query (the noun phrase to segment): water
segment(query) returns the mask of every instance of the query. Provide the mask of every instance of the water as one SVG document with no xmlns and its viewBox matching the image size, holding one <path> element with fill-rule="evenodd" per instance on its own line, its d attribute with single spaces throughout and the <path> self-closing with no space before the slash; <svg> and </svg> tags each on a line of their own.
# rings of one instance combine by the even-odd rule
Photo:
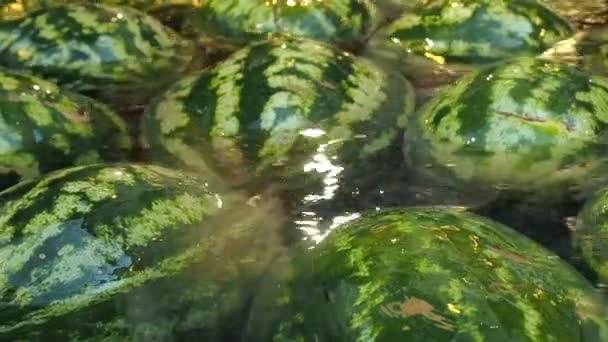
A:
<svg viewBox="0 0 608 342">
<path fill-rule="evenodd" d="M 190 341 L 205 340 L 241 341 L 254 322 L 264 325 L 284 313 L 266 307 L 269 297 L 282 298 L 284 289 L 276 286 L 275 276 L 279 277 L 291 270 L 286 260 L 289 253 L 301 244 L 312 245 L 325 239 L 330 232 L 345 223 L 358 219 L 364 211 L 371 212 L 394 207 L 429 206 L 459 207 L 503 223 L 544 246 L 572 265 L 603 292 L 605 288 L 599 281 L 598 276 L 582 258 L 571 242 L 575 229 L 574 220 L 587 196 L 570 197 L 556 202 L 534 200 L 524 191 L 514 191 L 509 184 L 497 184 L 490 188 L 475 184 L 464 191 L 460 184 L 443 183 L 432 177 L 416 170 L 402 158 L 402 145 L 396 145 L 387 153 L 391 158 L 378 158 L 361 169 L 332 174 L 331 160 L 320 160 L 316 166 L 331 177 L 321 188 L 293 191 L 292 184 L 279 181 L 251 183 L 233 190 L 233 194 L 243 198 L 236 207 L 213 221 L 215 230 L 222 224 L 230 227 L 253 222 L 258 231 L 257 238 L 265 239 L 264 250 L 252 258 L 251 264 L 263 264 L 264 271 L 238 285 L 238 296 L 231 293 L 232 288 L 219 292 L 216 304 L 223 319 L 219 333 L 200 326 L 188 327 L 188 319 L 181 323 L 188 328 L 177 336 L 164 336 L 164 340 Z M 547 54 L 549 57 L 575 64 L 587 59 L 598 49 L 598 42 L 608 41 L 608 2 L 597 0 L 576 1 L 546 0 L 547 4 L 560 13 L 576 22 L 584 37 L 579 53 L 573 53 L 571 41 L 562 42 L 560 49 Z M 450 65 L 441 68 L 422 59 L 413 59 L 407 67 L 416 90 L 417 110 L 421 109 L 438 90 L 470 72 L 468 67 Z M 152 322 L 160 316 L 172 319 L 197 308 L 183 308 L 175 312 L 156 303 L 153 295 L 143 291 L 125 303 L 120 303 L 130 315 L 131 323 Z M 449 330 L 454 326 L 425 301 L 412 296 L 402 303 L 381 306 L 388 316 L 406 318 L 418 315 L 439 322 L 440 327 Z M 249 247 L 260 241 L 235 241 L 219 255 L 212 266 L 206 263 L 205 268 L 193 268 L 195 274 L 189 274 L 184 278 L 215 276 L 224 281 L 224 260 L 235 259 L 249 252 Z M 140 120 L 146 102 L 138 98 L 134 103 L 114 105 L 127 120 L 134 136 L 139 136 Z M 370 58 L 383 67 L 391 70 L 390 54 L 377 51 L 372 37 L 367 48 L 356 46 L 354 52 Z M 201 56 L 191 67 L 192 71 L 201 69 L 222 60 L 228 53 L 201 46 Z M 348 288 L 338 294 L 330 292 L 319 294 L 328 302 L 341 305 L 351 300 Z M 177 28 L 182 24 L 179 9 L 161 17 L 167 25 Z M 381 1 L 380 5 L 388 18 L 396 16 L 395 6 L 388 1 Z M 141 147 L 132 156 L 135 161 L 147 162 L 146 153 Z M 67 317 L 59 322 L 67 326 L 85 321 L 78 317 Z M 318 322 L 332 319 L 331 312 L 319 312 Z M 172 295 L 181 300 L 170 282 L 162 285 Z M 319 296 L 316 288 L 312 287 L 303 297 L 315 298 Z M 599 74 L 608 74 L 601 63 L 592 63 Z M 515 254 L 506 254 L 512 259 L 525 264 L 525 258 Z M 450 305 L 447 310 L 458 313 L 462 312 L 457 305 Z M 248 274 L 250 270 L 238 270 L 237 274 Z M 185 316 L 195 321 L 201 317 Z M 41 254 L 38 259 L 44 260 L 48 256 Z M 203 315 L 196 311 L 192 316 Z M 428 165 L 430 171 L 436 166 Z M 126 322 L 113 322 L 118 325 Z"/>
</svg>

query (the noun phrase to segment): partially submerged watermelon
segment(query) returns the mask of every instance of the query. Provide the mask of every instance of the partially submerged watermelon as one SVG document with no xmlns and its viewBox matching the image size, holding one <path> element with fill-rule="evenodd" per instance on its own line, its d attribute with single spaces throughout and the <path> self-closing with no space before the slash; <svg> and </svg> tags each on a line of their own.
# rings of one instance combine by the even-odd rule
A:
<svg viewBox="0 0 608 342">
<path fill-rule="evenodd" d="M 38 9 L 45 8 L 67 4 L 93 4 L 97 3 L 106 5 L 127 6 L 143 11 L 159 20 L 166 25 L 179 31 L 181 30 L 184 19 L 190 15 L 194 9 L 201 6 L 204 0 L 0 0 L 0 20 L 7 20 L 20 18 Z"/>
<path fill-rule="evenodd" d="M 0 69 L 0 190 L 16 183 L 21 179 L 30 178 L 46 172 L 74 165 L 88 164 L 108 160 L 120 160 L 127 157 L 132 145 L 125 122 L 106 106 L 91 99 L 60 88 L 55 84 L 27 74 L 15 73 Z"/>
<path fill-rule="evenodd" d="M 239 210 L 239 199 L 230 194 L 216 192 L 213 184 L 207 185 L 205 179 L 151 165 L 127 164 L 98 164 L 56 171 L 38 179 L 24 182 L 0 193 L 0 307 L 0 340 L 95 340 L 119 340 L 156 341 L 192 335 L 207 341 L 219 340 L 223 317 L 240 310 L 248 284 L 246 275 L 268 262 L 267 256 L 278 249 L 267 228 L 274 223 L 261 222 L 257 211 Z"/>
<path fill-rule="evenodd" d="M 574 233 L 574 239 L 575 245 L 583 258 L 599 277 L 600 282 L 605 283 L 608 279 L 608 188 L 604 188 L 596 192 L 593 197 L 589 199 L 581 210 L 578 215 Z"/>
<path fill-rule="evenodd" d="M 387 27 L 382 36 L 405 53 L 413 53 L 443 63 L 487 63 L 523 55 L 535 55 L 541 53 L 556 42 L 572 35 L 574 30 L 568 22 L 534 0 L 464 0 L 460 1 L 442 0 L 432 0 L 405 14 Z"/>
<path fill-rule="evenodd" d="M 435 94 L 438 87 L 447 84 L 480 67 L 518 57 L 539 55 L 559 41 L 571 37 L 574 33 L 574 28 L 564 19 L 548 9 L 535 0 L 466 0 L 462 1 L 436 0 L 415 2 L 394 0 L 396 4 L 408 2 L 408 7 L 403 14 L 372 37 L 364 53 L 378 63 L 385 64 L 394 70 L 398 69 L 412 81 L 419 97 L 425 99 Z"/>
<path fill-rule="evenodd" d="M 143 118 L 142 137 L 151 160 L 161 160 L 169 165 L 197 170 L 215 169 L 236 184 L 242 184 L 254 179 L 279 179 L 294 187 L 299 183 L 321 182 L 325 190 L 320 194 L 311 195 L 313 200 L 319 196 L 330 196 L 344 170 L 367 165 L 374 158 L 386 155 L 392 146 L 397 143 L 405 122 L 413 107 L 413 92 L 408 82 L 398 74 L 389 74 L 368 61 L 334 49 L 328 45 L 310 40 L 282 37 L 251 45 L 236 52 L 223 62 L 198 74 L 187 77 L 173 86 L 149 107 Z"/>
<path fill-rule="evenodd" d="M 143 96 L 169 82 L 187 66 L 193 55 L 191 44 L 181 39 L 179 35 L 153 18 L 132 8 L 107 6 L 96 4 L 70 4 L 40 9 L 16 20 L 0 22 L 0 65 L 14 69 L 28 70 L 45 78 L 53 80 L 65 87 L 78 91 L 84 91 L 108 98 L 122 97 L 126 99 L 125 93 L 139 96 Z"/>
<path fill-rule="evenodd" d="M 253 306 L 244 341 L 459 341 L 604 341 L 608 339 L 608 323 L 601 303 L 592 286 L 570 266 L 537 244 L 507 227 L 476 215 L 452 208 L 419 207 L 362 213 L 362 217 L 339 227 L 317 246 L 301 248 L 290 261 L 291 269 L 283 278 L 270 277 Z"/>
<path fill-rule="evenodd" d="M 608 152 L 605 147 L 605 140 L 608 133 L 608 79 L 592 75 L 570 66 L 529 58 L 524 58 L 505 64 L 486 68 L 459 80 L 454 86 L 449 86 L 422 108 L 407 127 L 405 151 L 411 165 L 425 174 L 430 174 L 447 183 L 460 183 L 464 188 L 476 186 L 522 191 L 531 194 L 550 189 L 553 194 L 577 193 L 607 180 Z"/>
<path fill-rule="evenodd" d="M 252 40 L 263 39 L 270 33 L 283 33 L 306 37 L 332 43 L 354 44 L 363 41 L 372 30 L 375 24 L 376 16 L 375 7 L 367 0 L 334 0 L 330 1 L 292 0 L 209 0 L 193 15 L 188 24 L 190 30 L 198 32 L 206 38 L 220 45 L 235 46 L 245 45 Z"/>
</svg>

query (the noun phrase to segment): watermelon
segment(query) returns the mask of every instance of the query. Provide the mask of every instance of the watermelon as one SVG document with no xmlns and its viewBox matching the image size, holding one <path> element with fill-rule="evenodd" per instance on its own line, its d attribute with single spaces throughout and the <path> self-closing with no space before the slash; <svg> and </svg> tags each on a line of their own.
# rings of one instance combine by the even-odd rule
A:
<svg viewBox="0 0 608 342">
<path fill-rule="evenodd" d="M 0 340 L 113 341 L 165 341 L 196 334 L 203 340 L 212 341 L 219 339 L 222 317 L 239 308 L 247 272 L 253 272 L 273 248 L 274 241 L 257 213 L 242 206 L 238 195 L 224 192 L 221 185 L 208 184 L 204 176 L 197 177 L 153 165 L 139 164 L 96 164 L 59 170 L 37 179 L 23 182 L 0 193 L 0 253 L 2 264 L 0 277 Z"/>
<path fill-rule="evenodd" d="M 598 274 L 599 280 L 603 283 L 608 281 L 608 188 L 602 188 L 587 200 L 577 217 L 574 233 L 574 245 L 581 255 L 583 260 Z"/>
<path fill-rule="evenodd" d="M 279 180 L 295 189 L 302 183 L 322 184 L 323 194 L 311 195 L 311 199 L 332 195 L 343 172 L 358 166 L 372 165 L 371 160 L 379 160 L 390 154 L 391 148 L 398 142 L 407 117 L 413 108 L 413 92 L 408 82 L 398 74 L 385 72 L 367 61 L 337 50 L 326 44 L 303 38 L 277 37 L 242 48 L 215 66 L 181 80 L 156 99 L 145 113 L 142 122 L 142 139 L 148 159 L 174 167 L 201 170 L 213 169 L 235 185 L 243 185 L 253 180 Z"/>
<path fill-rule="evenodd" d="M 463 78 L 454 85 L 445 88 L 422 108 L 408 126 L 404 150 L 410 165 L 419 170 L 420 174 L 431 175 L 442 182 L 455 184 L 465 189 L 474 186 L 512 190 L 530 195 L 548 194 L 561 196 L 584 193 L 588 189 L 606 181 L 606 170 L 608 159 L 605 141 L 608 130 L 608 79 L 591 75 L 573 67 L 532 58 L 522 58 L 505 64 L 488 67 Z"/>
<path fill-rule="evenodd" d="M 373 29 L 377 19 L 376 8 L 367 0 L 342 0 L 322 1 L 300 0 L 208 0 L 188 21 L 186 25 L 190 31 L 200 33 L 204 39 L 213 42 L 217 45 L 230 48 L 246 45 L 250 40 L 259 39 L 264 39 L 268 34 L 280 32 L 306 37 L 327 42 L 351 45 L 363 41 Z"/>
<path fill-rule="evenodd" d="M 146 11 L 161 9 L 161 8 L 166 7 L 187 5 L 191 7 L 200 7 L 202 4 L 202 0 L 0 0 L 0 7 L 4 8 L 5 11 L 12 11 L 18 15 L 16 16 L 21 16 L 26 12 L 31 11 L 45 7 L 51 7 L 56 5 L 71 4 L 92 4 L 96 3 L 100 4 L 109 5 L 127 6 Z"/>
<path fill-rule="evenodd" d="M 74 4 L 44 8 L 30 13 L 23 18 L 0 22 L 0 65 L 14 69 L 28 70 L 47 79 L 53 80 L 63 86 L 76 91 L 98 95 L 104 98 L 128 98 L 135 95 L 143 96 L 168 82 L 187 66 L 192 56 L 192 45 L 154 19 L 136 10 L 125 7 L 116 7 L 94 4 Z"/>
<path fill-rule="evenodd" d="M 527 341 L 608 341 L 608 324 L 601 301 L 588 281 L 555 255 L 512 229 L 474 214 L 448 207 L 413 207 L 361 213 L 361 217 L 340 226 L 317 245 L 296 250 L 287 262 L 288 272 L 268 277 L 253 303 L 243 341 Z"/>
<path fill-rule="evenodd" d="M 432 0 L 417 9 L 406 13 L 388 26 L 380 37 L 393 48 L 406 54 L 410 53 L 428 58 L 441 64 L 450 63 L 475 64 L 493 62 L 518 56 L 539 54 L 558 41 L 571 36 L 575 29 L 564 19 L 534 0 L 505 0 L 501 1 L 487 0 L 466 0 L 455 2 L 448 0 Z"/>
<path fill-rule="evenodd" d="M 132 144 L 125 122 L 106 106 L 89 98 L 60 88 L 55 84 L 27 74 L 0 70 L 0 148 L 0 189 L 3 189 L 23 179 L 34 177 L 40 174 L 72 165 L 94 163 L 104 160 L 119 160 L 127 157 Z"/>
</svg>

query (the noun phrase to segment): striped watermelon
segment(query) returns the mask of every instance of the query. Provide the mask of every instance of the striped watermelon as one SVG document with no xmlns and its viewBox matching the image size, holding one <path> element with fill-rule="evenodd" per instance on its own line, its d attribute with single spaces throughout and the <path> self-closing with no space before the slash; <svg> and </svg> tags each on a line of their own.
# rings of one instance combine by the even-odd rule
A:
<svg viewBox="0 0 608 342">
<path fill-rule="evenodd" d="M 355 44 L 363 40 L 372 31 L 377 19 L 375 7 L 367 0 L 334 0 L 330 1 L 292 0 L 208 0 L 190 19 L 187 25 L 191 31 L 200 33 L 205 39 L 213 41 L 217 44 L 227 46 L 243 46 L 253 39 L 265 38 L 267 34 L 279 32 L 302 36 L 328 42 L 336 43 Z"/>
<path fill-rule="evenodd" d="M 27 74 L 21 74 L 0 70 L 0 190 L 16 183 L 21 179 L 33 177 L 46 172 L 73 165 L 99 162 L 103 160 L 114 160 L 126 158 L 132 144 L 124 121 L 104 105 L 93 100 L 61 89 L 55 84 Z"/>
<path fill-rule="evenodd" d="M 319 196 L 330 196 L 344 169 L 352 169 L 355 165 L 364 166 L 374 158 L 385 155 L 398 140 L 408 114 L 413 109 L 413 94 L 408 82 L 397 74 L 388 74 L 367 61 L 312 40 L 295 38 L 276 38 L 241 49 L 214 67 L 181 80 L 155 101 L 144 114 L 142 126 L 142 139 L 147 147 L 149 158 L 178 167 L 185 167 L 195 170 L 214 168 L 237 184 L 243 184 L 252 179 L 282 179 L 290 186 L 313 179 L 322 182 L 328 193 Z"/>
<path fill-rule="evenodd" d="M 556 42 L 573 34 L 573 27 L 565 20 L 534 0 L 466 0 L 455 2 L 448 0 L 433 0 L 413 11 L 407 13 L 388 26 L 380 38 L 386 40 L 396 50 L 426 57 L 441 64 L 448 63 L 474 64 L 492 62 L 523 55 L 535 55 L 541 53 Z"/>
<path fill-rule="evenodd" d="M 406 133 L 405 151 L 411 165 L 425 173 L 429 173 L 444 181 L 463 183 L 466 188 L 471 186 L 506 187 L 516 191 L 533 192 L 551 189 L 563 194 L 569 191 L 580 191 L 591 184 L 605 182 L 608 157 L 605 141 L 608 130 L 608 79 L 589 75 L 573 67 L 530 58 L 524 58 L 502 65 L 489 67 L 463 78 L 454 86 L 446 88 L 419 111 Z"/>
<path fill-rule="evenodd" d="M 206 341 L 219 340 L 222 318 L 240 307 L 247 273 L 254 270 L 274 248 L 266 226 L 251 210 L 238 210 L 240 200 L 235 195 L 214 192 L 215 185 L 207 185 L 204 179 L 151 165 L 125 164 L 97 164 L 57 171 L 35 180 L 26 181 L 0 193 L 0 259 L 2 263 L 0 274 L 0 340 L 107 341 L 163 341 L 195 336 Z"/>
<path fill-rule="evenodd" d="M 45 7 L 49 7 L 66 4 L 85 4 L 87 3 L 92 4 L 97 3 L 107 5 L 127 6 L 140 9 L 144 11 L 155 10 L 165 7 L 187 5 L 193 7 L 201 7 L 203 0 L 0 0 L 0 6 L 7 14 L 12 12 L 17 16 L 22 16 L 24 13 Z"/>
<path fill-rule="evenodd" d="M 91 4 L 77 5 L 73 4 L 41 9 L 17 20 L 0 22 L 0 65 L 11 68 L 29 70 L 73 90 L 94 93 L 106 98 L 127 97 L 125 93 L 140 96 L 163 85 L 187 66 L 192 56 L 192 46 L 183 40 L 173 31 L 165 27 L 158 21 L 134 9 Z"/>
<path fill-rule="evenodd" d="M 483 341 L 537 342 L 544 341 L 576 342 L 608 340 L 608 323 L 605 318 L 605 308 L 587 280 L 553 254 L 508 227 L 458 209 L 419 207 L 363 213 L 361 218 L 341 226 L 313 249 L 307 247 L 296 252 L 290 261 L 290 271 L 282 277 L 268 277 L 266 285 L 253 305 L 244 341 Z"/>
<path fill-rule="evenodd" d="M 575 245 L 583 258 L 593 270 L 597 272 L 600 282 L 605 283 L 608 279 L 608 188 L 603 188 L 594 194 L 585 204 L 578 215 L 574 233 L 574 239 Z"/>
</svg>

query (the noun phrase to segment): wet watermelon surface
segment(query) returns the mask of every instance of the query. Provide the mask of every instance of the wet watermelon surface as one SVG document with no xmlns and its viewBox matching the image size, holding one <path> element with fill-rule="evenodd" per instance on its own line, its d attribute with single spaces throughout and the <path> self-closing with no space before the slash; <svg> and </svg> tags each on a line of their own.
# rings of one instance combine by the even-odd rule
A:
<svg viewBox="0 0 608 342">
<path fill-rule="evenodd" d="M 608 4 L 602 1 L 472 0 L 276 0 L 106 0 L 0 0 L 0 208 L 0 341 L 608 341 L 608 214 Z"/>
</svg>

